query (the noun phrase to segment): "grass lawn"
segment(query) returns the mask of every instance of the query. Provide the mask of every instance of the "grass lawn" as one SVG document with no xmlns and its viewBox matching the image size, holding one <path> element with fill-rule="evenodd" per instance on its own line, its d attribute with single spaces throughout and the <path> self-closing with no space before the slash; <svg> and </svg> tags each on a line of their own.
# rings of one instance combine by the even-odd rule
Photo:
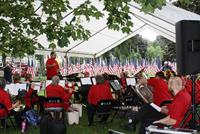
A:
<svg viewBox="0 0 200 134">
<path fill-rule="evenodd" d="M 83 115 L 80 119 L 79 125 L 67 125 L 67 134 L 108 134 L 108 129 L 112 129 L 117 131 L 124 132 L 126 134 L 134 134 L 132 131 L 127 131 L 123 129 L 120 127 L 121 125 L 126 123 L 128 121 L 124 118 L 119 118 L 117 115 L 115 118 L 112 122 L 113 123 L 100 124 L 97 122 L 95 122 L 93 126 L 89 127 L 88 128 L 88 124 L 86 112 L 85 108 L 84 107 Z M 29 126 L 29 127 L 26 133 L 29 134 L 39 134 L 39 127 L 35 128 Z M 15 130 L 12 128 L 8 128 L 6 134 L 21 134 L 20 130 L 13 131 Z M 0 134 L 3 134 L 3 129 L 0 129 Z M 136 134 L 138 133 L 136 132 L 135 134 Z"/>
</svg>

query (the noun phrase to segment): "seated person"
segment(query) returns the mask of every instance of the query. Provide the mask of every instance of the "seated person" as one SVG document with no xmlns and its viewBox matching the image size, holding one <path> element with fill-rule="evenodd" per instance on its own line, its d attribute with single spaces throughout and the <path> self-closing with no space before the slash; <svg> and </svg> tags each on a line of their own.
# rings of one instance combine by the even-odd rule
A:
<svg viewBox="0 0 200 134">
<path fill-rule="evenodd" d="M 138 83 L 141 84 L 145 84 L 143 85 L 147 84 L 147 85 L 152 87 L 153 98 L 153 102 L 157 105 L 160 106 L 163 102 L 167 100 L 171 100 L 172 98 L 172 96 L 168 89 L 168 87 L 167 83 L 164 78 L 164 73 L 162 72 L 157 72 L 154 78 L 147 79 L 143 77 L 139 78 L 138 79 Z"/>
<path fill-rule="evenodd" d="M 13 83 L 21 83 L 21 78 L 20 74 L 16 72 L 13 76 Z"/>
<path fill-rule="evenodd" d="M 46 96 L 49 97 L 56 97 L 61 98 L 64 102 L 64 106 L 65 110 L 69 110 L 68 109 L 70 105 L 69 100 L 72 94 L 73 90 L 74 89 L 70 88 L 69 89 L 68 93 L 66 93 L 64 88 L 63 87 L 59 85 L 59 77 L 57 76 L 53 76 L 52 81 L 52 83 L 47 86 L 46 89 Z M 47 107 L 62 107 L 62 105 L 60 104 L 50 104 L 48 103 L 44 106 Z"/>
<path fill-rule="evenodd" d="M 14 108 L 18 107 L 20 104 L 20 102 L 16 102 L 15 104 L 12 104 L 11 100 L 9 95 L 4 89 L 6 85 L 6 81 L 4 79 L 0 79 L 0 103 L 4 105 L 5 105 L 6 108 L 8 112 L 8 114 L 10 114 Z M 8 116 L 6 111 L 2 109 L 0 111 L 0 117 L 3 117 Z M 4 119 L 1 120 L 1 124 L 3 127 L 5 123 L 6 123 Z"/>
<path fill-rule="evenodd" d="M 124 93 L 127 86 L 126 87 L 126 83 L 127 73 L 125 72 L 121 72 L 120 75 L 120 82 L 122 86 L 122 93 Z"/>
<path fill-rule="evenodd" d="M 27 110 L 31 109 L 32 105 L 38 101 L 39 100 L 39 96 L 37 94 L 37 90 L 34 90 L 34 85 L 30 85 L 28 91 L 25 96 L 24 98 L 26 107 L 24 108 Z"/>
<path fill-rule="evenodd" d="M 26 73 L 25 79 L 26 84 L 27 83 L 31 83 L 32 79 L 32 75 L 28 73 L 27 75 Z"/>
<path fill-rule="evenodd" d="M 177 128 L 179 126 L 191 104 L 191 97 L 188 93 L 184 88 L 182 84 L 182 80 L 178 77 L 173 77 L 169 79 L 169 81 L 168 85 L 170 90 L 174 96 L 174 99 L 172 103 L 167 105 L 168 106 L 162 106 L 161 108 L 161 112 L 159 112 L 156 110 L 153 111 L 151 106 L 147 104 L 147 105 L 142 106 L 138 112 L 135 116 L 135 118 L 132 124 L 134 124 L 133 125 L 135 129 L 135 126 L 138 121 L 142 123 L 140 131 L 140 134 L 145 134 L 145 128 L 153 122 L 154 124 L 159 123 L 161 123 L 165 125 L 171 125 L 175 128 Z"/>
<path fill-rule="evenodd" d="M 104 83 L 105 81 L 102 75 L 97 75 L 96 78 L 96 85 L 92 85 L 89 91 L 89 93 L 87 99 L 89 104 L 88 104 L 87 108 L 87 112 L 89 124 L 89 126 L 91 126 L 93 122 L 93 119 L 96 108 L 98 102 L 104 99 L 113 99 L 112 96 L 112 94 L 110 88 Z M 107 120 L 105 119 L 101 118 L 104 120 Z"/>
<path fill-rule="evenodd" d="M 167 107 L 162 107 L 163 114 L 164 113 L 168 115 L 166 117 L 156 121 L 154 121 L 154 124 L 159 123 L 165 124 L 166 125 L 170 125 L 176 128 L 180 125 L 181 121 L 183 120 L 185 115 L 191 104 L 191 97 L 187 91 L 184 88 L 182 84 L 182 80 L 178 77 L 174 77 L 170 78 L 170 79 L 168 83 L 169 87 L 169 88 L 174 96 L 175 96 L 173 102 Z"/>
</svg>

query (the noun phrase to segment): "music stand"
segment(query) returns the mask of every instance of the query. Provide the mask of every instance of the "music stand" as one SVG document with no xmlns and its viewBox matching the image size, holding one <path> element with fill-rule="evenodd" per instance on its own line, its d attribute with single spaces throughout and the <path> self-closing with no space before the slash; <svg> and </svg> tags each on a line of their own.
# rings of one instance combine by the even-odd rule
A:
<svg viewBox="0 0 200 134">
<path fill-rule="evenodd" d="M 81 78 L 80 81 L 82 86 L 85 85 L 92 85 L 92 82 L 90 77 L 83 77 L 85 78 Z"/>
<path fill-rule="evenodd" d="M 116 92 L 121 90 L 121 86 L 119 82 L 117 81 L 119 80 L 112 80 L 114 81 L 110 81 L 111 88 Z"/>
</svg>

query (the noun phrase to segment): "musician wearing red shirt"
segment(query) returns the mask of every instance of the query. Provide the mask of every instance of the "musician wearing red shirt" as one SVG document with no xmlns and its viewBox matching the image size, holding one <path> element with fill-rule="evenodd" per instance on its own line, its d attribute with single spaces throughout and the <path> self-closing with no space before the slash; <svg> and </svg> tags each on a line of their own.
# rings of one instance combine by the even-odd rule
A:
<svg viewBox="0 0 200 134">
<path fill-rule="evenodd" d="M 162 72 L 157 72 L 154 78 L 151 78 L 147 80 L 144 78 L 142 78 L 138 80 L 139 82 L 139 83 L 143 84 L 147 84 L 153 88 L 153 92 L 152 90 L 153 96 L 153 101 L 156 105 L 160 106 L 160 104 L 167 100 L 171 100 L 172 98 L 172 96 L 168 89 L 168 87 L 167 83 L 164 78 L 164 73 Z"/>
<path fill-rule="evenodd" d="M 52 77 L 56 75 L 58 75 L 59 70 L 59 66 L 57 61 L 55 60 L 56 58 L 56 53 L 55 52 L 51 52 L 50 56 L 52 56 L 47 60 L 46 65 L 46 72 L 47 70 L 46 75 L 48 80 L 51 80 Z"/>
<path fill-rule="evenodd" d="M 183 120 L 185 115 L 191 104 L 191 97 L 189 93 L 185 90 L 182 84 L 182 80 L 178 77 L 173 77 L 171 78 L 170 79 L 168 83 L 169 87 L 169 88 L 175 97 L 174 98 L 173 102 L 167 107 L 163 107 L 162 110 L 162 111 L 168 115 L 168 116 L 157 121 L 154 121 L 154 124 L 159 123 L 165 124 L 166 125 L 170 125 L 176 128 L 180 125 L 181 121 Z"/>
<path fill-rule="evenodd" d="M 9 94 L 5 91 L 4 90 L 4 89 L 6 85 L 6 80 L 2 79 L 0 79 L 0 104 L 3 104 L 5 107 L 7 111 L 7 112 L 3 109 L 0 109 L 0 118 L 3 117 L 8 116 L 7 113 L 8 111 L 8 114 L 10 114 L 14 108 L 18 107 L 19 103 L 17 102 L 14 104 L 12 104 Z M 5 123 L 6 123 L 6 127 L 8 127 L 8 126 L 4 118 L 3 120 L 2 118 L 1 123 L 1 124 L 4 128 Z"/>
<path fill-rule="evenodd" d="M 12 105 L 9 95 L 5 90 L 4 92 L 4 89 L 6 85 L 6 81 L 1 79 L 0 82 L 0 104 L 6 105 L 5 106 L 6 108 L 8 112 L 9 112 L 12 107 Z M 0 110 L 0 118 L 6 116 L 7 116 L 6 111 L 1 109 Z"/>
<path fill-rule="evenodd" d="M 59 77 L 57 76 L 53 76 L 52 81 L 52 83 L 46 87 L 46 96 L 49 97 L 56 97 L 61 98 L 64 102 L 64 107 L 66 111 L 68 109 L 70 105 L 69 100 L 72 94 L 72 88 L 69 89 L 68 93 L 66 93 L 64 88 L 63 87 L 59 85 Z M 62 104 L 58 103 L 57 104 L 53 103 L 54 104 L 46 103 L 45 107 L 62 107 Z"/>
<path fill-rule="evenodd" d="M 91 86 L 89 92 L 87 99 L 89 104 L 87 107 L 87 112 L 88 116 L 89 126 L 91 126 L 93 122 L 93 119 L 96 108 L 98 102 L 105 99 L 113 99 L 112 96 L 111 90 L 110 90 L 109 86 L 105 85 L 105 81 L 103 76 L 99 75 L 97 75 L 96 78 L 96 85 Z"/>
</svg>

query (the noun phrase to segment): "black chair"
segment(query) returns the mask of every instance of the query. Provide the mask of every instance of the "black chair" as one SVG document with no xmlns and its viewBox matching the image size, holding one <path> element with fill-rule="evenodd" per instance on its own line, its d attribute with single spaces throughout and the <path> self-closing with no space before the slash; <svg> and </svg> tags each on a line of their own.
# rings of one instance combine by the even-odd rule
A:
<svg viewBox="0 0 200 134">
<path fill-rule="evenodd" d="M 125 96 L 122 101 L 121 104 L 121 105 L 113 107 L 113 109 L 115 112 L 111 120 L 112 122 L 114 118 L 117 114 L 119 112 L 123 113 L 123 117 L 126 117 L 126 114 L 129 112 L 133 113 L 135 111 L 132 111 L 134 105 L 135 107 L 137 104 L 137 98 L 134 98 L 136 97 L 131 95 L 129 96 Z"/>
<path fill-rule="evenodd" d="M 56 119 L 60 119 L 60 113 L 62 113 L 62 118 L 64 122 L 65 113 L 64 109 L 63 100 L 61 98 L 57 97 L 48 97 L 46 98 L 45 99 L 45 104 L 44 102 L 45 106 L 44 111 L 47 113 L 51 113 L 52 117 Z M 61 104 L 61 107 L 48 107 L 50 106 L 46 107 L 47 104 Z"/>
<path fill-rule="evenodd" d="M 103 123 L 105 123 L 107 120 L 110 114 L 112 113 L 113 101 L 112 99 L 106 99 L 99 101 L 97 104 L 96 110 L 96 114 L 98 117 L 102 117 L 101 118 L 100 122 Z"/>
<path fill-rule="evenodd" d="M 4 120 L 3 119 L 5 120 L 4 129 L 4 133 L 6 133 L 6 131 L 7 119 L 9 119 L 11 124 L 12 124 L 13 128 L 16 129 L 16 128 L 10 116 L 9 117 L 9 113 L 6 108 L 4 104 L 0 103 L 0 110 L 4 110 L 6 112 L 6 116 L 0 117 L 0 120 Z"/>
</svg>

